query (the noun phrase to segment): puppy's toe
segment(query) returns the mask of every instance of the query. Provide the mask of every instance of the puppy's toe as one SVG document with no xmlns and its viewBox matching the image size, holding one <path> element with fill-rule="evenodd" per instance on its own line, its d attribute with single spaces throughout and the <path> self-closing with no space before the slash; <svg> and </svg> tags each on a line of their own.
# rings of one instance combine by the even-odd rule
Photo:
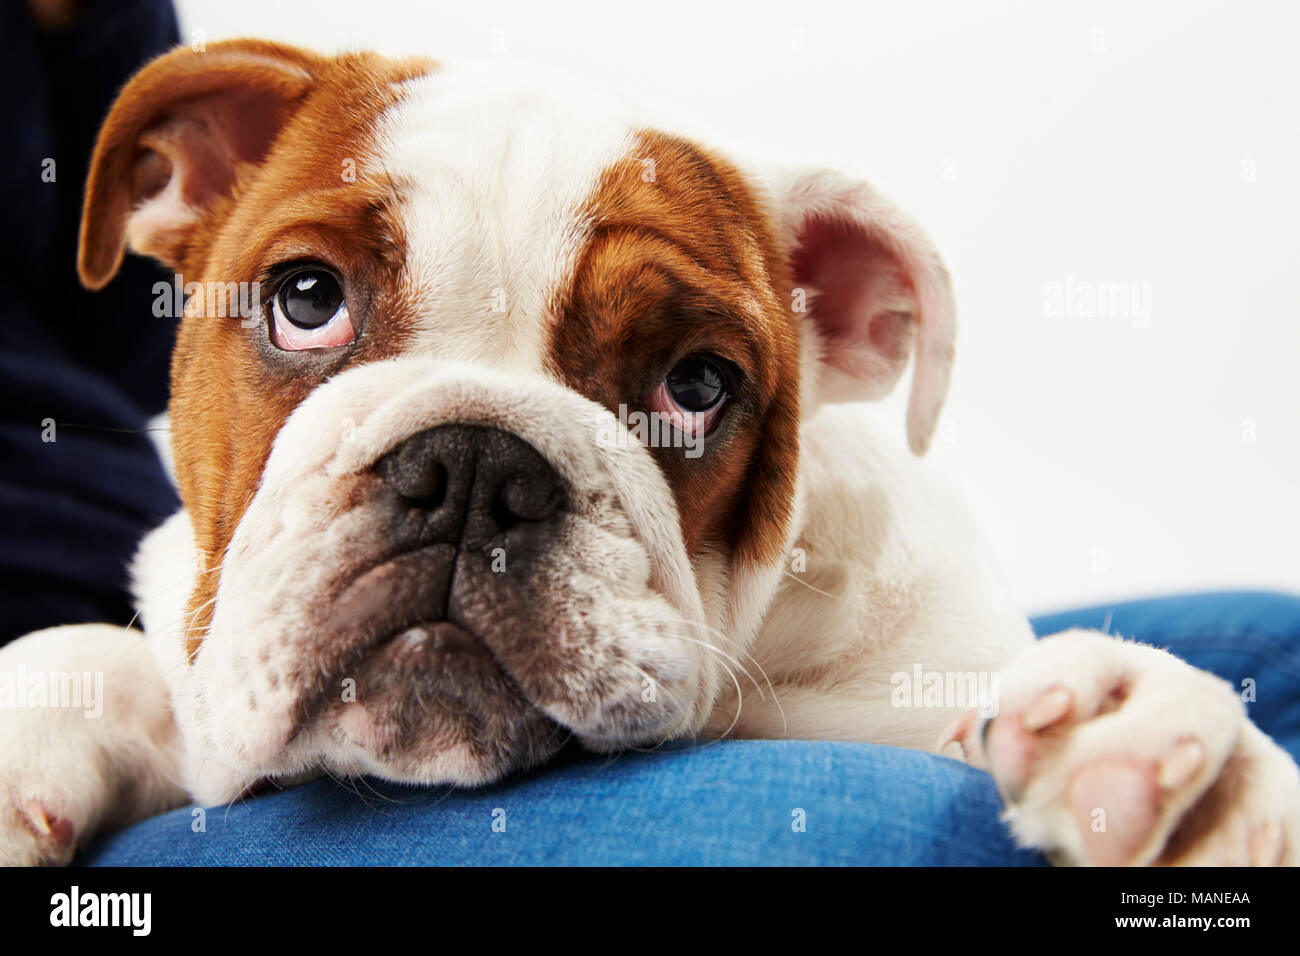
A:
<svg viewBox="0 0 1300 956">
<path fill-rule="evenodd" d="M 1053 686 L 1040 693 L 1024 709 L 1005 714 L 986 725 L 983 740 L 986 760 L 991 767 L 996 767 L 999 782 L 1005 791 L 1018 793 L 1028 782 L 1039 754 L 1053 745 L 1059 735 L 1057 731 L 1075 711 L 1075 695 L 1065 686 Z"/>
<path fill-rule="evenodd" d="M 0 814 L 0 865 L 65 865 L 70 862 L 76 850 L 77 838 L 76 827 L 70 818 L 56 809 L 53 801 L 29 793 L 16 796 L 10 802 L 7 813 Z"/>
</svg>

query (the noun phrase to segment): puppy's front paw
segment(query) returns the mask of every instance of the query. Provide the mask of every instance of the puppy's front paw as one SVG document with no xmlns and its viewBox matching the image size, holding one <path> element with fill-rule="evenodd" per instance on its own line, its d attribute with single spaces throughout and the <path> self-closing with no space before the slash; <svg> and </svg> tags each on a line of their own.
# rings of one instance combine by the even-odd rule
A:
<svg viewBox="0 0 1300 956">
<path fill-rule="evenodd" d="M 1272 865 L 1300 863 L 1300 772 L 1291 758 L 1248 720 L 1241 700 L 1227 683 L 1154 648 L 1090 632 L 1072 631 L 1038 641 L 1003 673 L 998 716 L 980 726 L 970 721 L 956 731 L 969 757 L 991 771 L 1007 806 L 1006 818 L 1020 842 L 1042 849 L 1059 862 L 1088 865 Z"/>
<path fill-rule="evenodd" d="M 64 865 L 70 862 L 80 841 L 87 837 L 113 800 L 116 778 L 106 772 L 113 762 L 97 740 L 102 723 L 68 709 L 16 707 L 0 709 L 0 866 Z"/>
<path fill-rule="evenodd" d="M 0 807 L 0 866 L 66 865 L 71 861 L 77 846 L 77 827 L 71 818 L 56 808 L 62 802 L 40 793 L 34 788 L 10 787 Z"/>
<path fill-rule="evenodd" d="M 67 864 L 81 845 L 106 826 L 121 825 L 183 802 L 185 794 L 178 784 L 179 737 L 166 692 L 140 633 L 106 625 L 78 625 L 32 633 L 0 649 L 0 679 L 25 690 L 11 706 L 0 707 L 0 865 Z"/>
</svg>

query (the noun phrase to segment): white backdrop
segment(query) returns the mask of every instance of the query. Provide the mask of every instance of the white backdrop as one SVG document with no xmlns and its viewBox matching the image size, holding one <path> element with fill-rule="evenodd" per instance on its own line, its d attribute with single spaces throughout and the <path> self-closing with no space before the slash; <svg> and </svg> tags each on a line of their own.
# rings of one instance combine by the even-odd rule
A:
<svg viewBox="0 0 1300 956">
<path fill-rule="evenodd" d="M 1300 292 L 1294 279 L 1300 260 L 1300 3 L 1095 2 L 1064 4 L 967 2 L 617 3 L 180 0 L 185 39 L 254 34 L 312 46 L 535 60 L 620 89 L 681 128 L 776 159 L 834 165 L 866 175 L 921 220 L 943 251 L 956 281 L 961 323 L 954 387 L 932 456 L 963 490 L 1027 609 L 1197 587 L 1268 586 L 1300 591 Z"/>
</svg>

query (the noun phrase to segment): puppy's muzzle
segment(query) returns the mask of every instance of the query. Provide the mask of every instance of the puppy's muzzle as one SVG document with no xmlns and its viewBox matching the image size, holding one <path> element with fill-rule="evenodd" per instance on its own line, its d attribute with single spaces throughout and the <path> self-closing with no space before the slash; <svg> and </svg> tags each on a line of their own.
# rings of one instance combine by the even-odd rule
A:
<svg viewBox="0 0 1300 956">
<path fill-rule="evenodd" d="M 496 612 L 517 598 L 517 583 L 546 552 L 566 498 L 563 481 L 539 451 L 515 434 L 486 426 L 451 424 L 424 430 L 402 441 L 376 462 L 374 469 L 382 482 L 378 493 L 386 504 L 381 510 L 392 526 L 385 530 L 393 549 L 379 565 L 355 579 L 335 602 L 330 627 L 345 644 L 347 635 L 364 635 L 359 651 L 379 650 L 375 666 L 398 665 L 397 671 L 408 673 L 419 658 L 454 658 L 466 664 L 468 654 L 486 657 L 482 611 L 472 596 L 484 587 L 498 588 Z"/>
</svg>

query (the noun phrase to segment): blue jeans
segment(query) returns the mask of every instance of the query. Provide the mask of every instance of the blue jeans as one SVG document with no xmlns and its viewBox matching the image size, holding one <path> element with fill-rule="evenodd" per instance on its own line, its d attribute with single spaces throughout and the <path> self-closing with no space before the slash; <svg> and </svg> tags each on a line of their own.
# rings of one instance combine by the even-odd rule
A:
<svg viewBox="0 0 1300 956">
<path fill-rule="evenodd" d="M 92 865 L 232 864 L 471 865 L 1034 865 L 1045 862 L 1037 853 L 1016 849 L 999 820 L 1000 801 L 988 775 L 943 757 L 891 747 L 815 741 L 729 741 L 685 744 L 604 758 L 569 751 L 539 772 L 481 790 L 419 789 L 359 779 L 345 784 L 324 780 L 225 807 L 175 810 L 105 838 L 78 861 Z M 1047 635 L 1071 626 L 1096 627 L 1158 645 L 1241 686 L 1254 680 L 1251 718 L 1300 759 L 1300 598 L 1260 593 L 1224 593 L 1146 600 L 1053 615 L 1035 620 L 1038 633 Z"/>
</svg>

